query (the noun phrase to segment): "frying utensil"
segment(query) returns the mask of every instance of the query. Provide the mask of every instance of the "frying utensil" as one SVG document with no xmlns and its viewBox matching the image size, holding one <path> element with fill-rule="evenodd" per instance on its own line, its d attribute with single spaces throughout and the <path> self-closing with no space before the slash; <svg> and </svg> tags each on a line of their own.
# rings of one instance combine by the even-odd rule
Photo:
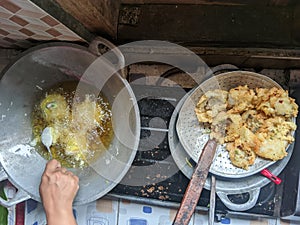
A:
<svg viewBox="0 0 300 225">
<path fill-rule="evenodd" d="M 267 77 L 256 73 L 245 71 L 236 71 L 234 72 L 222 73 L 211 78 L 205 81 L 193 90 L 189 97 L 187 98 L 179 112 L 179 113 L 176 125 L 177 134 L 182 145 L 190 157 L 196 162 L 197 162 L 204 146 L 206 142 L 209 138 L 209 134 L 207 130 L 198 120 L 195 113 L 195 107 L 201 96 L 208 91 L 218 89 L 227 90 L 242 85 L 248 85 L 249 88 L 254 89 L 258 87 L 270 88 L 275 87 L 282 89 L 279 84 Z M 275 163 L 275 161 L 267 160 L 260 157 L 256 158 L 255 163 L 246 170 L 237 167 L 232 164 L 229 158 L 229 154 L 224 143 L 223 145 L 218 145 L 215 159 L 210 169 L 211 173 L 223 178 L 243 178 L 257 173 Z M 287 145 L 287 152 L 289 149 Z"/>
<path fill-rule="evenodd" d="M 213 139 L 207 142 L 202 152 L 193 174 L 184 195 L 180 206 L 174 221 L 173 225 L 188 225 L 190 219 L 193 214 L 204 186 L 212 161 L 213 161 L 217 145 L 217 142 Z"/>
<path fill-rule="evenodd" d="M 107 150 L 86 167 L 69 169 L 80 178 L 80 188 L 74 200 L 74 205 L 86 204 L 102 197 L 115 187 L 123 178 L 129 169 L 134 159 L 138 146 L 140 134 L 140 117 L 136 98 L 127 80 L 121 77 L 119 73 L 115 72 L 115 67 L 107 60 L 99 61 L 99 58 L 85 47 L 75 44 L 61 42 L 59 43 L 49 43 L 37 46 L 24 52 L 3 70 L 1 74 L 2 78 L 0 82 L 0 115 L 7 115 L 1 122 L 0 137 L 0 161 L 7 174 L 11 183 L 17 187 L 18 191 L 23 190 L 27 195 L 27 199 L 31 198 L 40 202 L 39 185 L 41 176 L 45 167 L 47 160 L 38 153 L 37 148 L 45 146 L 32 145 L 32 122 L 31 117 L 34 107 L 47 90 L 65 82 L 84 80 L 81 84 L 92 84 L 93 90 L 77 86 L 77 90 L 93 91 L 95 89 L 103 94 L 111 105 L 114 137 Z M 17 194 L 16 197 L 20 197 L 15 202 L 0 200 L 1 205 L 10 206 L 19 202 L 24 201 L 24 197 Z M 7 178 L 3 176 L 0 180 Z"/>
<path fill-rule="evenodd" d="M 43 144 L 47 149 L 49 153 L 50 157 L 50 159 L 52 159 L 52 155 L 50 147 L 51 147 L 53 141 L 52 132 L 52 128 L 50 127 L 46 127 L 43 131 L 41 135 L 41 141 Z"/>
<path fill-rule="evenodd" d="M 244 211 L 252 208 L 256 203 L 260 193 L 261 188 L 270 183 L 270 179 L 262 177 L 260 173 L 258 173 L 251 176 L 247 176 L 242 178 L 236 179 L 223 179 L 217 176 L 215 185 L 217 195 L 227 208 L 234 211 Z M 194 171 L 194 168 L 190 162 L 191 161 L 190 157 L 185 150 L 179 140 L 178 135 L 176 131 L 176 123 L 178 116 L 178 114 L 182 106 L 186 99 L 193 90 L 192 90 L 187 94 L 178 102 L 170 120 L 169 125 L 168 140 L 170 148 L 171 153 L 174 160 L 179 169 L 190 180 Z M 289 147 L 288 151 L 289 153 L 285 158 L 267 168 L 272 174 L 277 175 L 283 170 L 289 161 L 292 155 L 294 148 L 294 142 Z M 242 194 L 243 193 L 249 193 L 249 198 L 246 202 L 242 203 L 235 203 L 230 200 L 227 196 L 238 194 Z M 209 174 L 204 187 L 207 190 L 213 190 L 213 185 L 211 179 L 212 174 Z"/>
</svg>

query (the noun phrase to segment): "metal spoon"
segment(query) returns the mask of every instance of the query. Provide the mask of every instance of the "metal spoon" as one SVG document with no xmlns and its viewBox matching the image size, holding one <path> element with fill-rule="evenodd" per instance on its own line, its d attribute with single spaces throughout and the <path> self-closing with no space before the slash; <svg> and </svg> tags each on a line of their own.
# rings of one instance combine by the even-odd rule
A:
<svg viewBox="0 0 300 225">
<path fill-rule="evenodd" d="M 49 153 L 50 157 L 51 160 L 52 158 L 52 154 L 50 148 L 50 147 L 52 144 L 53 140 L 51 127 L 46 127 L 43 131 L 41 136 L 41 140 L 44 145 L 47 149 Z"/>
</svg>

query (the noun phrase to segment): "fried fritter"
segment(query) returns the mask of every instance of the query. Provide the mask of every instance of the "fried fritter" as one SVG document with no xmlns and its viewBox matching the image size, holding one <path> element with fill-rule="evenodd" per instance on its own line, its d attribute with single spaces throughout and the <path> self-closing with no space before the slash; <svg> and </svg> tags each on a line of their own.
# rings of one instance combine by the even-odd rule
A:
<svg viewBox="0 0 300 225">
<path fill-rule="evenodd" d="M 261 144 L 261 142 L 256 135 L 249 130 L 249 129 L 244 126 L 240 129 L 240 135 L 239 140 L 242 144 L 244 150 L 253 150 L 255 152 L 260 148 Z"/>
<path fill-rule="evenodd" d="M 279 160 L 287 156 L 286 147 L 288 143 L 287 141 L 283 141 L 278 139 L 267 139 L 263 141 L 261 147 L 254 152 L 259 156 L 263 158 L 269 159 L 275 161 Z"/>
<path fill-rule="evenodd" d="M 224 136 L 225 142 L 231 142 L 235 140 L 240 137 L 241 128 L 243 124 L 243 122 L 242 118 L 239 114 L 235 114 L 227 113 L 228 117 L 228 121 L 226 130 L 226 134 L 225 138 Z"/>
<path fill-rule="evenodd" d="M 195 110 L 198 120 L 202 122 L 207 122 L 212 123 L 213 119 L 213 118 L 217 116 L 219 112 L 224 111 L 226 110 L 227 106 L 227 100 L 228 92 L 226 91 L 220 90 L 217 90 L 213 91 L 208 91 L 204 96 L 203 94 L 196 106 Z"/>
<path fill-rule="evenodd" d="M 260 129 L 264 123 L 265 121 L 268 117 L 263 113 L 257 111 L 257 110 L 252 109 L 247 111 L 242 114 L 242 118 L 243 122 L 246 126 L 249 129 L 254 133 L 256 133 L 258 129 Z"/>
<path fill-rule="evenodd" d="M 274 87 L 274 88 L 269 89 L 259 88 L 256 89 L 257 94 L 257 98 L 255 101 L 256 105 L 256 109 L 259 110 L 263 111 L 266 115 L 271 116 L 284 116 L 288 118 L 292 117 L 296 117 L 298 112 L 298 105 L 296 104 L 294 99 L 288 96 L 288 92 L 282 89 L 279 89 Z"/>
<path fill-rule="evenodd" d="M 243 146 L 232 142 L 227 144 L 227 148 L 229 152 L 229 156 L 232 164 L 236 166 L 237 167 L 247 170 L 248 170 L 249 166 L 253 165 L 255 161 L 256 157 L 254 151 L 250 150 L 243 150 Z"/>
<path fill-rule="evenodd" d="M 230 89 L 228 95 L 228 107 L 232 109 L 230 110 L 234 113 L 241 113 L 249 109 L 253 108 L 252 101 L 255 95 L 255 92 L 251 89 L 249 89 L 247 85 L 243 86 L 239 86 L 235 88 Z"/>
<path fill-rule="evenodd" d="M 240 127 L 236 130 L 229 130 L 226 137 L 228 141 L 229 133 L 236 138 L 234 140 L 232 137 L 233 141 L 234 142 L 227 143 L 226 148 L 229 152 L 230 159 L 233 165 L 247 170 L 249 166 L 253 165 L 254 162 L 256 157 L 255 150 L 259 149 L 261 145 L 261 143 L 257 136 L 252 133 L 249 129 L 244 126 L 243 126 L 241 127 Z"/>
<path fill-rule="evenodd" d="M 226 135 L 226 129 L 228 121 L 228 116 L 226 112 L 224 111 L 220 111 L 222 112 L 218 113 L 216 117 L 215 116 L 211 124 L 211 129 L 210 138 L 213 139 L 213 138 L 217 140 L 218 140 L 218 142 L 222 144 L 226 141 L 224 139 Z"/>
<path fill-rule="evenodd" d="M 257 137 L 261 140 L 262 144 L 259 149 L 255 149 L 255 153 L 259 156 L 267 159 L 276 160 L 274 161 L 284 158 L 287 154 L 285 149 L 286 149 L 287 144 L 294 142 L 294 138 L 291 134 L 291 131 L 296 129 L 296 125 L 290 121 L 286 121 L 284 117 L 277 116 L 267 119 L 260 129 L 259 129 L 257 133 Z"/>
<path fill-rule="evenodd" d="M 290 135 L 291 130 L 295 130 L 296 128 L 296 124 L 290 121 L 286 121 L 284 117 L 280 117 L 278 116 L 276 117 L 267 119 L 258 131 L 258 136 L 266 138 L 264 139 L 269 139 L 273 140 L 276 139 L 280 140 L 287 141 L 290 143 L 294 141 L 294 138 Z M 264 135 L 263 136 L 260 134 L 264 133 Z"/>
</svg>

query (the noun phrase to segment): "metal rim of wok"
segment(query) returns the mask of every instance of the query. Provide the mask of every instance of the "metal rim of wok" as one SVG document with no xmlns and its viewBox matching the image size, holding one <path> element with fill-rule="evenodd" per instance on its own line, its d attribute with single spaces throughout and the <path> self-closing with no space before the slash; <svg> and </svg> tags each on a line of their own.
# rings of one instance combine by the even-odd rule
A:
<svg viewBox="0 0 300 225">
<path fill-rule="evenodd" d="M 275 87 L 282 88 L 280 85 L 267 76 L 247 71 L 235 71 L 233 72 L 227 72 L 212 77 L 206 80 L 193 90 L 183 104 L 179 112 L 176 124 L 176 130 L 181 144 L 191 158 L 192 158 L 196 163 L 200 155 L 203 147 L 210 135 L 206 132 L 204 127 L 200 126 L 194 111 L 195 106 L 201 96 L 205 91 L 219 89 L 227 90 L 234 87 L 247 84 L 249 88 L 262 87 L 268 88 Z M 275 163 L 275 161 L 268 160 L 258 157 L 256 159 L 255 163 L 246 170 L 233 166 L 229 158 L 228 152 L 225 148 L 225 145 L 218 145 L 214 161 L 211 166 L 210 173 L 223 178 L 241 178 L 255 174 Z M 288 144 L 286 148 L 288 154 L 291 154 L 291 149 Z M 291 133 L 294 135 L 295 131 Z M 295 118 L 293 120 L 295 123 Z"/>
<path fill-rule="evenodd" d="M 8 180 L 14 184 L 19 190 L 19 199 L 13 199 L 13 205 L 30 198 L 41 202 L 39 194 L 39 185 L 41 176 L 47 161 L 39 155 L 32 144 L 32 130 L 30 117 L 33 106 L 44 90 L 60 82 L 72 80 L 77 80 L 97 57 L 81 45 L 60 42 L 41 45 L 30 49 L 23 53 L 3 70 L 0 83 L 0 113 L 1 117 L 0 142 L 0 161 L 7 175 Z M 102 91 L 113 107 L 112 112 L 113 127 L 115 135 L 108 150 L 89 166 L 82 169 L 72 169 L 70 170 L 80 178 L 80 188 L 74 201 L 75 205 L 85 204 L 102 197 L 116 186 L 126 174 L 132 163 L 138 147 L 140 132 L 140 125 L 139 112 L 136 99 L 127 81 L 116 72 L 106 82 Z M 112 64 L 107 63 L 107 71 Z M 126 139 L 126 144 L 121 141 Z M 6 176 L 0 176 L 4 180 Z M 118 95 L 119 91 L 123 93 Z"/>
<path fill-rule="evenodd" d="M 220 177 L 216 177 L 216 192 L 219 197 L 226 206 L 230 209 L 236 211 L 243 211 L 247 210 L 251 208 L 255 205 L 260 193 L 260 189 L 271 182 L 271 180 L 263 176 L 259 173 L 239 179 L 223 179 Z M 190 179 L 194 171 L 194 166 L 189 162 L 192 160 L 189 155 L 181 144 L 178 136 L 176 130 L 176 123 L 178 116 L 180 110 L 187 97 L 194 91 L 192 90 L 184 96 L 178 103 L 171 117 L 169 125 L 168 140 L 170 148 L 171 154 L 176 164 L 182 173 L 189 179 Z M 294 142 L 289 147 L 289 152 L 288 156 L 272 165 L 268 167 L 269 171 L 276 176 L 280 174 L 287 164 L 291 158 L 294 146 Z M 246 202 L 239 204 L 234 203 L 229 200 L 226 196 L 234 194 L 242 194 L 244 193 L 249 193 L 249 198 Z M 209 174 L 204 186 L 205 189 L 210 190 L 211 184 L 210 174 Z"/>
</svg>

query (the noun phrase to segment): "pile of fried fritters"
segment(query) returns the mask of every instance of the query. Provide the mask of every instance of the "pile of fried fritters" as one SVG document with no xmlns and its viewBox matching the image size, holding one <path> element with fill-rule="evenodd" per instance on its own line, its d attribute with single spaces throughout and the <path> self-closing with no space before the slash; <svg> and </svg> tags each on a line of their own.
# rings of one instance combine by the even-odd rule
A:
<svg viewBox="0 0 300 225">
<path fill-rule="evenodd" d="M 250 89 L 247 85 L 233 88 L 228 91 L 218 89 L 206 92 L 200 99 L 196 106 L 195 111 L 199 122 L 210 126 L 210 138 L 214 138 L 221 144 L 226 143 L 226 148 L 229 152 L 229 156 L 232 164 L 240 168 L 247 170 L 250 165 L 253 165 L 257 156 L 267 159 L 277 161 L 287 156 L 286 147 L 295 140 L 292 135 L 292 131 L 296 130 L 296 126 L 293 120 L 298 114 L 298 106 L 293 98 L 289 97 L 288 91 L 274 87 L 269 89 L 263 88 Z"/>
</svg>

